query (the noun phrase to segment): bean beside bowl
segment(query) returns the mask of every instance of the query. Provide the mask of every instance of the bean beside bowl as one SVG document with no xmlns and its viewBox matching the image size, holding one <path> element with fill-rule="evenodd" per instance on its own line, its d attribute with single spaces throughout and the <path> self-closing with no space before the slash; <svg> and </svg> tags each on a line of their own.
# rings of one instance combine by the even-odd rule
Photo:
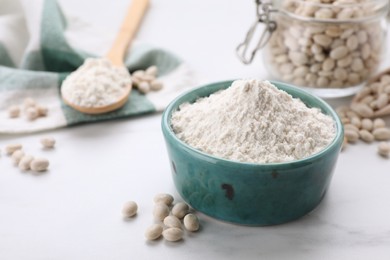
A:
<svg viewBox="0 0 390 260">
<path fill-rule="evenodd" d="M 322 151 L 304 159 L 289 162 L 260 164 L 232 161 L 207 154 L 193 148 L 177 138 L 171 127 L 171 114 L 178 109 L 180 105 L 186 102 L 194 103 L 199 97 L 206 97 L 215 92 L 229 87 L 233 81 L 226 81 L 207 85 L 190 91 L 180 96 L 170 103 L 164 112 L 162 119 L 162 129 L 168 152 L 173 180 L 178 192 L 189 205 L 199 211 L 214 218 L 238 224 L 249 225 L 272 225 L 284 223 L 298 218 L 313 210 L 320 202 L 328 189 L 343 140 L 343 132 L 342 125 L 335 111 L 323 100 L 293 86 L 277 82 L 271 82 L 278 88 L 301 100 L 309 107 L 316 107 L 334 119 L 336 130 L 336 135 L 333 141 Z"/>
</svg>

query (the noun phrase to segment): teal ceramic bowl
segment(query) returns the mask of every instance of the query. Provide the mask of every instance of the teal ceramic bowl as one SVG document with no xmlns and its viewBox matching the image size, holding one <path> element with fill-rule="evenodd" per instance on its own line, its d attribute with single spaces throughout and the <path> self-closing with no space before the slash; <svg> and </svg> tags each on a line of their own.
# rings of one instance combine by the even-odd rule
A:
<svg viewBox="0 0 390 260">
<path fill-rule="evenodd" d="M 176 137 L 171 126 L 171 115 L 182 103 L 195 101 L 200 97 L 205 97 L 216 91 L 227 88 L 231 85 L 232 81 L 226 81 L 207 85 L 193 90 L 180 96 L 170 103 L 164 112 L 162 119 L 162 129 L 168 152 L 173 180 L 178 192 L 189 205 L 198 211 L 220 220 L 246 225 L 255 225 L 259 226 L 281 224 L 298 218 L 308 213 L 318 205 L 328 189 L 343 140 L 343 130 L 342 125 L 335 111 L 323 100 L 293 86 L 277 82 L 271 82 L 277 87 L 300 99 L 309 107 L 317 107 L 334 119 L 337 131 L 335 139 L 322 151 L 304 159 L 282 163 L 254 164 L 231 161 L 213 156 L 202 152 L 191 147 Z"/>
</svg>

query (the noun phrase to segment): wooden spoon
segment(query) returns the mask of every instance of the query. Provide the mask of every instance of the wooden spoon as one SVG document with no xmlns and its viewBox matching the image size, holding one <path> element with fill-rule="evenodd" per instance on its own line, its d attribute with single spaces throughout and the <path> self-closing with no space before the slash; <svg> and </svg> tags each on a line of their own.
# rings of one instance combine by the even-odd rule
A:
<svg viewBox="0 0 390 260">
<path fill-rule="evenodd" d="M 133 39 L 135 35 L 149 4 L 149 0 L 132 0 L 124 20 L 114 42 L 109 51 L 105 56 L 114 66 L 123 67 L 124 65 L 124 58 L 129 45 Z M 91 114 L 100 114 L 109 112 L 118 109 L 124 105 L 127 101 L 132 88 L 131 84 L 126 87 L 123 95 L 115 102 L 105 106 L 93 107 L 84 107 L 74 104 L 63 98 L 64 102 L 68 105 L 77 110 L 84 113 Z"/>
</svg>

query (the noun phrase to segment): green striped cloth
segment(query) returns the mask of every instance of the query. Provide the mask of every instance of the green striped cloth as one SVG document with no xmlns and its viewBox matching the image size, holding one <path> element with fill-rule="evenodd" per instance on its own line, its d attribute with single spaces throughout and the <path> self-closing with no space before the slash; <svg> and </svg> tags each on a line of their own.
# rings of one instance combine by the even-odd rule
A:
<svg viewBox="0 0 390 260">
<path fill-rule="evenodd" d="M 199 82 L 189 67 L 174 55 L 164 50 L 140 44 L 134 44 L 125 62 L 130 71 L 146 68 L 155 64 L 159 69 L 159 78 L 165 86 L 161 91 L 149 93 L 145 95 L 141 94 L 136 90 L 132 90 L 129 100 L 123 108 L 110 113 L 99 115 L 87 115 L 76 111 L 63 103 L 60 94 L 61 81 L 71 72 L 80 66 L 87 57 L 99 57 L 98 48 L 108 51 L 110 44 L 104 34 L 94 31 L 92 26 L 87 24 L 81 24 L 77 17 L 68 18 L 64 16 L 58 3 L 54 0 L 5 0 L 0 2 L 0 65 L 0 133 L 25 133 L 57 128 L 78 124 L 126 117 L 159 111 L 163 110 L 170 101 L 180 93 L 193 87 Z M 22 104 L 26 97 L 31 97 L 39 103 L 49 108 L 48 116 L 39 118 L 34 121 L 29 121 L 23 116 L 13 119 L 9 118 L 7 110 L 9 106 Z"/>
</svg>

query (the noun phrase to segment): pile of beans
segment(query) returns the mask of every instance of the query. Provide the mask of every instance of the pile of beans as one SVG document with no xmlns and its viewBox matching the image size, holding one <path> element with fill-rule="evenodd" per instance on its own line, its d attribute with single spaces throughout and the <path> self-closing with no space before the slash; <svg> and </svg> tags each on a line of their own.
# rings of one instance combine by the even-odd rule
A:
<svg viewBox="0 0 390 260">
<path fill-rule="evenodd" d="M 146 94 L 151 91 L 157 91 L 163 89 L 163 83 L 156 79 L 158 72 L 158 68 L 155 66 L 151 66 L 144 70 L 138 70 L 134 71 L 131 75 L 132 82 L 134 87 L 136 87 L 141 93 Z"/>
<path fill-rule="evenodd" d="M 277 20 L 278 28 L 273 34 L 268 45 L 269 49 L 268 57 L 273 73 L 276 77 L 299 86 L 322 88 L 344 88 L 358 85 L 366 80 L 379 65 L 384 39 L 384 31 L 379 20 L 375 20 L 363 22 L 358 19 L 371 15 L 375 10 L 368 5 L 340 8 L 341 4 L 351 4 L 351 0 L 319 0 L 315 1 L 305 0 L 300 1 L 286 0 L 282 8 L 288 13 L 305 18 L 312 18 L 311 22 L 293 18 L 280 14 Z M 344 22 L 350 19 L 358 21 L 352 23 Z M 365 3 L 369 0 L 362 0 L 355 3 Z M 323 20 L 333 22 L 317 22 Z"/>
<path fill-rule="evenodd" d="M 38 118 L 47 116 L 48 112 L 48 108 L 45 106 L 39 104 L 33 99 L 29 97 L 25 99 L 22 105 L 13 105 L 8 108 L 8 112 L 9 118 L 16 118 L 20 117 L 21 113 L 22 112 L 23 112 L 26 118 L 30 121 L 36 120 Z"/>
<path fill-rule="evenodd" d="M 173 242 L 179 241 L 183 239 L 184 234 L 183 225 L 185 230 L 192 232 L 198 231 L 200 227 L 199 219 L 196 215 L 190 212 L 190 208 L 186 203 L 180 202 L 173 204 L 174 199 L 172 195 L 164 193 L 155 195 L 154 200 L 154 204 L 153 215 L 156 222 L 147 228 L 145 232 L 145 238 L 148 240 L 155 240 L 163 236 L 165 240 Z M 137 204 L 133 201 L 128 201 L 123 205 L 122 212 L 123 216 L 127 218 L 135 216 L 138 208 Z"/>
<path fill-rule="evenodd" d="M 352 102 L 352 106 L 356 112 L 360 112 L 361 115 L 367 117 L 378 117 L 383 116 L 390 115 L 390 70 L 383 73 L 374 80 L 370 81 L 367 85 L 356 94 Z"/>
<path fill-rule="evenodd" d="M 11 157 L 14 165 L 18 167 L 22 171 L 26 171 L 31 170 L 34 172 L 43 172 L 47 170 L 49 165 L 49 161 L 47 159 L 38 157 L 36 158 L 33 156 L 24 152 L 22 144 L 16 143 L 12 144 L 9 144 L 5 147 L 5 151 L 7 155 Z M 41 138 L 41 142 L 43 149 L 53 149 L 55 144 L 55 139 L 50 137 Z"/>
<path fill-rule="evenodd" d="M 344 125 L 345 143 L 353 143 L 360 139 L 365 142 L 370 143 L 375 140 L 380 142 L 378 146 L 378 152 L 381 156 L 388 157 L 390 153 L 390 145 L 388 142 L 390 139 L 390 128 L 386 126 L 385 122 L 381 117 L 388 115 L 390 115 L 390 70 L 386 73 L 383 73 L 378 77 L 369 83 L 356 94 L 350 106 L 342 107 L 338 108 L 337 111 Z"/>
</svg>

